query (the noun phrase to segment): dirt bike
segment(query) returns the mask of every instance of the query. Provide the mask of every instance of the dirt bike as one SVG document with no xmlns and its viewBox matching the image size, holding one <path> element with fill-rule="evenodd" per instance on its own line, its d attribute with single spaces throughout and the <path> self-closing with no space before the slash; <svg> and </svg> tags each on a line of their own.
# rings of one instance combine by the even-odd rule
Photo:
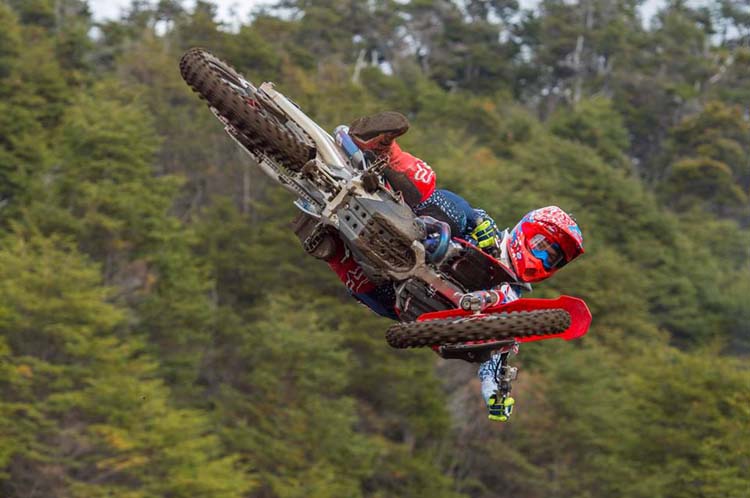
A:
<svg viewBox="0 0 750 498">
<path fill-rule="evenodd" d="M 335 230 L 368 278 L 375 283 L 391 282 L 394 287 L 399 319 L 386 333 L 387 342 L 394 348 L 433 347 L 444 357 L 483 362 L 491 349 L 504 352 L 501 368 L 496 375 L 507 396 L 515 372 L 504 360 L 517 343 L 554 338 L 573 339 L 586 333 L 592 318 L 583 300 L 567 296 L 554 299 L 522 299 L 487 309 L 480 313 L 463 310 L 459 305 L 462 296 L 469 292 L 494 288 L 505 282 L 517 283 L 512 271 L 495 258 L 460 238 L 452 237 L 446 223 L 415 215 L 400 194 L 386 186 L 382 173 L 387 164 L 386 157 L 367 157 L 350 141 L 345 128 L 338 128 L 333 136 L 320 127 L 291 100 L 279 92 L 268 81 L 257 88 L 226 63 L 203 49 L 194 48 L 184 54 L 180 62 L 181 75 L 189 86 L 205 100 L 228 134 L 257 164 L 266 175 L 297 197 L 294 205 L 318 221 L 316 227 L 303 243 L 307 250 L 315 247 L 327 230 Z"/>
</svg>

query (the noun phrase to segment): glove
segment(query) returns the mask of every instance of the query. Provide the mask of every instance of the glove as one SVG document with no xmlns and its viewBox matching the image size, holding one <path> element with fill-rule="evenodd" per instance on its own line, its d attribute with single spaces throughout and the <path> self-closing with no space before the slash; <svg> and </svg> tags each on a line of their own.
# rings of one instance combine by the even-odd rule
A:
<svg viewBox="0 0 750 498">
<path fill-rule="evenodd" d="M 465 294 L 461 298 L 459 302 L 460 308 L 466 311 L 480 312 L 492 306 L 496 305 L 500 302 L 501 298 L 500 294 L 495 291 L 492 290 L 488 291 L 477 291 Z"/>
<path fill-rule="evenodd" d="M 470 237 L 472 242 L 481 249 L 487 252 L 490 252 L 499 246 L 500 238 L 500 234 L 495 222 L 487 213 L 481 210 L 476 210 L 477 216 L 475 229 L 471 232 Z"/>
</svg>

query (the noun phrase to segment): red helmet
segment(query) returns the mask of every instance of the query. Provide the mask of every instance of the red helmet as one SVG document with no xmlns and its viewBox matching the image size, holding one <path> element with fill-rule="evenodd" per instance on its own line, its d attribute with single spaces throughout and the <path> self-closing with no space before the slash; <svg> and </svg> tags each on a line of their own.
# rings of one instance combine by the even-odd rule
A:
<svg viewBox="0 0 750 498">
<path fill-rule="evenodd" d="M 584 252 L 581 230 L 574 219 L 557 206 L 548 206 L 527 213 L 511 231 L 508 246 L 509 255 L 513 266 L 519 279 L 525 282 L 535 282 L 548 278 L 561 268 Z"/>
</svg>

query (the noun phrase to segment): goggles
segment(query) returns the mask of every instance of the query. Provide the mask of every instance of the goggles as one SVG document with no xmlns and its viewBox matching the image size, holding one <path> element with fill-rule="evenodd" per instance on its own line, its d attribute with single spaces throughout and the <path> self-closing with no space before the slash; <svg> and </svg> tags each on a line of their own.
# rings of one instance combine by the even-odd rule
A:
<svg viewBox="0 0 750 498">
<path fill-rule="evenodd" d="M 533 256 L 540 260 L 546 270 L 551 270 L 556 268 L 560 268 L 566 264 L 565 254 L 559 244 L 550 242 L 544 234 L 536 234 L 528 241 L 528 247 Z"/>
</svg>

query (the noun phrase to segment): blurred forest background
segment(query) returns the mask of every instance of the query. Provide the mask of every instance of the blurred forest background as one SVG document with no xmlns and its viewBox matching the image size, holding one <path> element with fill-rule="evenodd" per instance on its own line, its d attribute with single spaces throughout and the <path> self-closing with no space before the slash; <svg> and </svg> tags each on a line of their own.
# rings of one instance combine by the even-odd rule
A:
<svg viewBox="0 0 750 498">
<path fill-rule="evenodd" d="M 514 0 L 283 0 L 232 30 L 221 25 L 211 2 L 135 1 L 120 19 L 95 25 L 83 0 L 0 0 L 0 495 L 6 498 L 54 497 L 201 498 L 389 497 L 746 498 L 750 487 L 750 154 L 750 10 L 743 0 L 720 0 L 702 7 L 672 0 L 650 21 L 639 18 L 639 0 L 542 0 L 537 11 L 521 11 Z M 414 125 L 401 144 L 436 168 L 440 185 L 455 190 L 508 226 L 533 207 L 556 204 L 574 213 L 584 230 L 587 254 L 534 292 L 535 298 L 567 293 L 585 298 L 594 313 L 593 327 L 584 340 L 543 342 L 522 347 L 514 420 L 506 425 L 487 422 L 473 365 L 439 360 L 431 351 L 392 351 L 382 337 L 388 323 L 355 303 L 324 264 L 306 256 L 287 225 L 295 213 L 288 193 L 269 184 L 226 136 L 209 111 L 180 79 L 177 64 L 182 52 L 191 46 L 206 46 L 257 83 L 270 80 L 328 129 L 379 109 L 407 113 Z"/>
</svg>

